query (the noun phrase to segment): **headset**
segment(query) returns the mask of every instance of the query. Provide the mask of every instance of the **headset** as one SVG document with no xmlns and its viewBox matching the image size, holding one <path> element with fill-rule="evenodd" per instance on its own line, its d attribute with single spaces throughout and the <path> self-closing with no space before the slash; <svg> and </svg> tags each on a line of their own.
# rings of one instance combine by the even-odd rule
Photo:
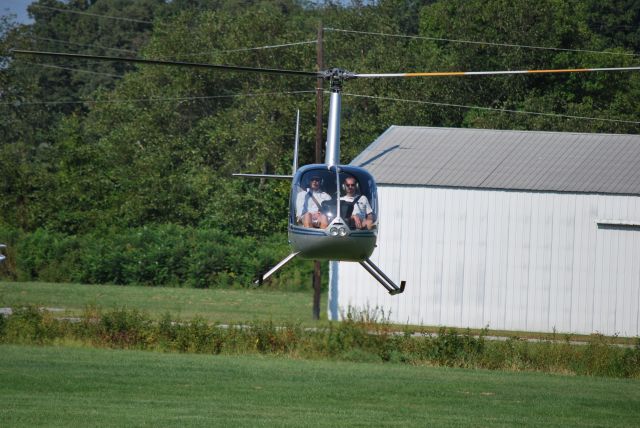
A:
<svg viewBox="0 0 640 428">
<path fill-rule="evenodd" d="M 355 177 L 351 176 L 346 176 L 341 185 L 341 190 L 344 195 L 348 194 L 347 193 L 347 188 L 345 183 L 347 179 L 351 179 L 355 180 L 355 194 L 360 194 L 360 190 L 358 181 Z"/>
</svg>

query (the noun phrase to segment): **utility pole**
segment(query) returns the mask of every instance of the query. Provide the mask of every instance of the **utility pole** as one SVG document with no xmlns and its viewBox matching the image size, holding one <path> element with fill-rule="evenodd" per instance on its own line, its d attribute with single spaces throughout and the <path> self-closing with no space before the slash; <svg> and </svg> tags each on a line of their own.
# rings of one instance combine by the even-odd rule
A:
<svg viewBox="0 0 640 428">
<path fill-rule="evenodd" d="M 322 162 L 323 119 L 323 79 L 318 77 L 316 85 L 316 130 L 315 153 L 315 163 L 318 164 Z M 313 284 L 313 320 L 320 320 L 321 281 L 321 266 L 318 260 L 314 261 Z M 318 26 L 317 39 L 317 70 L 321 72 L 324 68 L 323 51 L 323 26 L 321 21 Z"/>
</svg>

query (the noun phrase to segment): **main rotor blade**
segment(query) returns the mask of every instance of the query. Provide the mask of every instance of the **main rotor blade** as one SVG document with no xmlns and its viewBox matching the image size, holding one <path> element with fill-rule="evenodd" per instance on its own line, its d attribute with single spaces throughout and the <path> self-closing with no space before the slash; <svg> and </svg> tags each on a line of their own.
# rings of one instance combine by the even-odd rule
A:
<svg viewBox="0 0 640 428">
<path fill-rule="evenodd" d="M 640 71 L 640 66 L 628 67 L 558 69 L 524 70 L 483 71 L 451 72 L 425 72 L 403 73 L 353 73 L 339 69 L 334 69 L 318 72 L 249 67 L 215 64 L 133 58 L 81 54 L 14 49 L 10 51 L 16 54 L 97 60 L 127 62 L 156 65 L 192 67 L 247 72 L 305 76 L 317 78 L 344 80 L 356 78 L 395 78 L 418 77 L 463 76 L 481 76 L 527 74 L 551 74 L 620 71 Z"/>
<path fill-rule="evenodd" d="M 633 71 L 640 70 L 640 65 L 633 67 L 622 67 L 600 68 L 587 68 L 565 69 L 520 70 L 492 71 L 446 72 L 428 72 L 406 73 L 377 73 L 365 74 L 355 73 L 352 77 L 359 78 L 387 78 L 410 77 L 425 77 L 448 76 L 465 76 L 478 75 L 482 76 L 495 75 L 533 74 L 549 74 L 595 72 L 622 71 Z"/>
<path fill-rule="evenodd" d="M 174 66 L 191 67 L 234 71 L 275 74 L 308 76 L 316 78 L 320 76 L 318 72 L 312 72 L 264 68 L 260 68 L 236 66 L 202 63 L 147 59 L 92 55 L 84 54 L 38 51 L 16 49 L 10 51 L 16 54 L 68 58 L 74 58 L 95 60 L 127 62 L 157 65 Z"/>
</svg>

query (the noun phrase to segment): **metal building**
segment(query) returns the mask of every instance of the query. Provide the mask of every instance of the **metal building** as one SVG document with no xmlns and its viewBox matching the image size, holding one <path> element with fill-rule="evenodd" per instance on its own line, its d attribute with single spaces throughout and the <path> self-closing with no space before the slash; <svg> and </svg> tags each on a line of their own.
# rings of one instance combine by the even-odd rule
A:
<svg viewBox="0 0 640 428">
<path fill-rule="evenodd" d="M 381 227 L 377 247 L 371 259 L 394 280 L 408 280 L 405 294 L 390 297 L 357 263 L 332 262 L 330 268 L 329 319 L 339 319 L 348 310 L 383 310 L 392 322 L 420 325 L 483 328 L 524 331 L 618 334 L 624 336 L 640 336 L 640 135 L 591 134 L 392 126 L 351 163 L 368 169 L 378 182 Z"/>
</svg>

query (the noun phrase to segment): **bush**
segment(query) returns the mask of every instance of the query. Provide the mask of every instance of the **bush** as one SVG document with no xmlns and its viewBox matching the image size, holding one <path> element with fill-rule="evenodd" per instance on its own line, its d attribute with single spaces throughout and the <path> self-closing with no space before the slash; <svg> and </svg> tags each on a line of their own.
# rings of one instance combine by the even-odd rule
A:
<svg viewBox="0 0 640 428">
<path fill-rule="evenodd" d="M 56 319 L 35 307 L 17 308 L 12 316 L 0 317 L 0 343 L 45 344 L 66 340 L 99 347 L 221 354 L 238 354 L 253 353 L 374 363 L 388 362 L 459 367 L 538 371 L 627 378 L 640 378 L 640 338 L 632 348 L 623 348 L 610 344 L 603 336 L 594 336 L 588 345 L 578 345 L 550 340 L 540 343 L 532 343 L 513 337 L 503 341 L 485 341 L 483 332 L 477 337 L 466 331 L 463 335 L 454 329 L 441 329 L 437 335 L 414 337 L 408 331 L 397 335 L 385 321 L 377 322 L 370 318 L 371 313 L 347 316 L 344 322 L 330 325 L 327 329 L 304 330 L 299 326 L 277 326 L 270 321 L 228 326 L 211 325 L 199 318 L 186 322 L 173 321 L 169 313 L 155 321 L 139 311 L 122 309 L 104 313 L 95 308 L 88 308 L 80 321 Z"/>
<path fill-rule="evenodd" d="M 96 326 L 96 335 L 94 338 L 100 345 L 117 348 L 138 348 L 145 349 L 151 335 L 151 320 L 145 315 L 135 310 L 130 311 L 123 309 L 102 314 Z"/>
<path fill-rule="evenodd" d="M 5 318 L 1 316 L 2 320 L 0 323 L 0 342 L 26 344 L 47 344 L 51 343 L 56 339 L 63 337 L 69 332 L 67 330 L 68 324 L 62 323 L 54 318 L 48 313 L 42 311 L 34 306 L 30 306 L 23 308 L 18 308 L 14 310 L 12 315 Z"/>
<path fill-rule="evenodd" d="M 10 243 L 10 259 L 16 263 L 10 271 L 0 270 L 2 277 L 53 282 L 74 282 L 104 284 L 135 284 L 155 286 L 185 286 L 199 288 L 243 286 L 250 286 L 259 273 L 266 270 L 281 260 L 289 251 L 285 237 L 280 234 L 259 240 L 252 237 L 238 237 L 216 229 L 202 229 L 166 224 L 124 230 L 114 229 L 103 230 L 80 236 L 70 235 L 39 229 L 31 233 L 22 233 L 0 230 L 0 237 L 6 236 L 15 240 Z M 299 289 L 309 287 L 312 267 L 310 262 L 295 261 L 269 285 L 276 288 Z"/>
</svg>

